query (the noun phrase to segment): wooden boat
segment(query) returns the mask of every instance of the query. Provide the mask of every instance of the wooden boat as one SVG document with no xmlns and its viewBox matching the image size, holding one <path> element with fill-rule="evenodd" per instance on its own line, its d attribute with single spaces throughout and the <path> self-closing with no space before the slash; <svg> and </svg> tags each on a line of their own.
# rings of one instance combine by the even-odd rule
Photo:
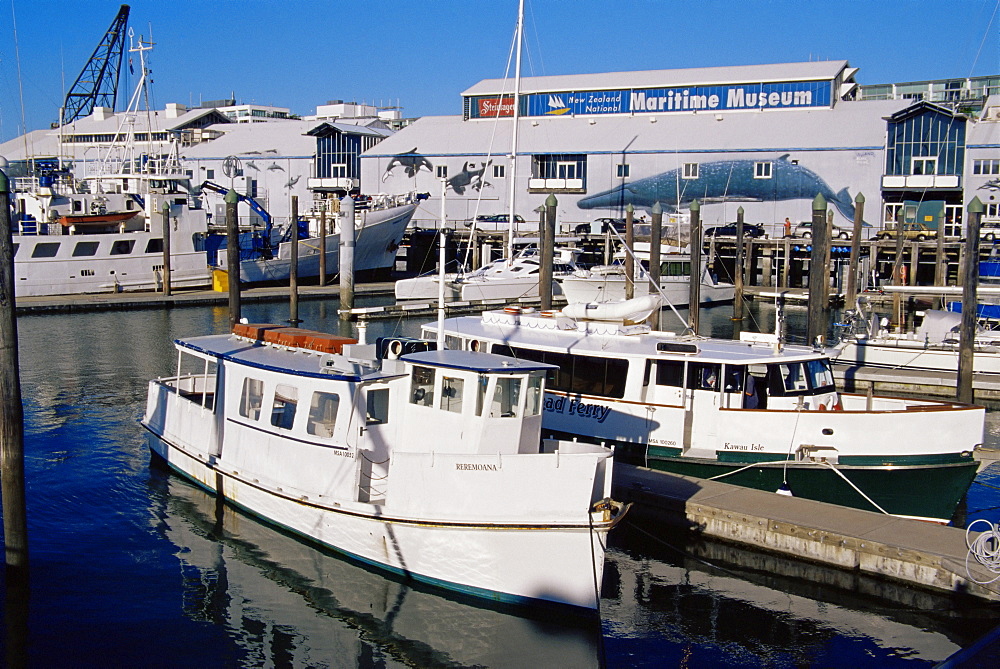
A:
<svg viewBox="0 0 1000 669">
<path fill-rule="evenodd" d="M 950 402 L 845 394 L 836 388 L 828 354 L 807 347 L 782 345 L 774 335 L 745 333 L 740 341 L 703 338 L 656 331 L 643 324 L 552 315 L 498 310 L 444 321 L 443 331 L 451 347 L 509 355 L 523 361 L 545 362 L 560 367 L 546 391 L 543 435 L 615 447 L 616 459 L 661 470 L 773 491 L 790 489 L 793 495 L 902 516 L 948 523 L 979 468 L 972 454 L 983 440 L 984 408 Z M 425 337 L 439 330 L 436 322 L 424 326 Z"/>
<path fill-rule="evenodd" d="M 143 420 L 151 450 L 178 472 L 221 497 L 281 527 L 366 562 L 410 578 L 497 601 L 557 604 L 594 610 L 598 605 L 607 532 L 623 517 L 626 508 L 609 499 L 613 466 L 610 449 L 593 444 L 540 439 L 546 364 L 462 351 L 436 351 L 431 341 L 383 340 L 364 346 L 332 335 L 269 325 L 239 325 L 233 334 L 198 337 L 175 342 L 179 357 L 176 375 L 151 381 Z"/>
</svg>

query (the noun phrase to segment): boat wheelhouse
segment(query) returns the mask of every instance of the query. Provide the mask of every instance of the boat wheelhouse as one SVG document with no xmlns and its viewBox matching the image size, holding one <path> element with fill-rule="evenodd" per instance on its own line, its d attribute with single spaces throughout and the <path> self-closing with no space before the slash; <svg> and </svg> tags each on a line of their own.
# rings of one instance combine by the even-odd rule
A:
<svg viewBox="0 0 1000 669">
<path fill-rule="evenodd" d="M 622 518 L 625 509 L 611 500 L 612 451 L 594 444 L 540 440 L 546 364 L 464 351 L 435 351 L 432 342 L 393 340 L 370 345 L 296 328 L 238 325 L 234 335 L 215 335 L 177 341 L 178 363 L 176 375 L 151 381 L 143 420 L 151 450 L 177 471 L 226 500 L 298 534 L 360 560 L 418 580 L 498 601 L 556 603 L 594 610 L 598 604 L 607 532 Z"/>
<path fill-rule="evenodd" d="M 447 347 L 484 351 L 558 366 L 546 389 L 542 434 L 554 438 L 573 439 L 613 447 L 620 461 L 677 473 L 773 491 L 788 486 L 794 495 L 901 516 L 948 522 L 978 470 L 972 453 L 983 439 L 984 408 L 959 403 L 848 394 L 837 391 L 828 355 L 802 346 L 779 346 L 775 336 L 745 333 L 740 341 L 711 339 L 654 331 L 644 324 L 630 324 L 627 319 L 603 321 L 511 308 L 444 321 Z M 434 323 L 423 326 L 427 337 L 438 330 Z"/>
</svg>

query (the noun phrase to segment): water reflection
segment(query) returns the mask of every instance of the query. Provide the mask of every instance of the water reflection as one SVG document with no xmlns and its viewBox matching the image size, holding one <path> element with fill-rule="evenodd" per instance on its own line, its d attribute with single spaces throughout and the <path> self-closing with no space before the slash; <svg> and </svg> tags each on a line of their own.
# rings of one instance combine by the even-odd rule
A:
<svg viewBox="0 0 1000 669">
<path fill-rule="evenodd" d="M 151 479 L 165 507 L 156 517 L 155 529 L 176 546 L 183 582 L 183 610 L 191 619 L 225 627 L 242 652 L 244 666 L 275 666 L 440 667 L 451 666 L 528 667 L 599 667 L 599 621 L 563 625 L 551 619 L 534 619 L 464 603 L 389 578 L 300 541 L 233 510 L 205 492 L 161 471 Z"/>
</svg>

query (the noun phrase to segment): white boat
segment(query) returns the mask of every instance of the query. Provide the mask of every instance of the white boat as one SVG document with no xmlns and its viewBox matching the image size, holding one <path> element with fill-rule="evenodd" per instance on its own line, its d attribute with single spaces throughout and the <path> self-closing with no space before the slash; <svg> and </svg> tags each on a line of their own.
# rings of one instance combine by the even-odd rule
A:
<svg viewBox="0 0 1000 669">
<path fill-rule="evenodd" d="M 404 233 L 417 207 L 415 193 L 392 198 L 374 198 L 366 209 L 355 211 L 353 223 L 355 227 L 354 272 L 383 270 L 392 268 Z M 240 273 L 242 282 L 253 283 L 288 280 L 290 274 L 292 247 L 290 230 L 286 230 L 283 238 L 253 252 L 241 251 Z M 306 233 L 298 239 L 298 277 L 303 278 L 318 277 L 320 270 L 320 256 L 323 245 L 318 215 L 304 216 Z M 326 272 L 330 276 L 339 272 L 340 246 L 340 227 L 343 223 L 343 213 L 328 217 L 327 224 L 333 226 L 325 238 Z M 227 267 L 225 250 L 220 250 L 218 263 L 221 269 Z"/>
<path fill-rule="evenodd" d="M 626 300 L 626 272 L 623 264 L 600 265 L 583 271 L 579 270 L 570 275 L 561 277 L 559 282 L 568 302 L 617 302 Z M 670 304 L 676 307 L 688 306 L 690 299 L 691 263 L 690 254 L 670 254 L 661 256 L 660 292 Z M 702 261 L 699 274 L 701 282 L 700 297 L 703 304 L 732 301 L 735 295 L 735 285 L 721 282 L 709 270 L 706 263 Z M 637 270 L 634 282 L 633 297 L 639 297 L 650 294 L 651 283 L 648 271 L 637 263 Z M 639 259 L 648 261 L 648 253 Z"/>
<path fill-rule="evenodd" d="M 453 273 L 445 275 L 445 301 L 459 301 L 531 298 L 539 296 L 539 274 L 541 266 L 541 260 L 538 248 L 528 247 L 517 254 L 512 261 L 501 259 L 492 262 L 470 273 L 464 274 Z M 394 284 L 396 300 L 409 300 L 418 299 L 429 300 L 438 298 L 439 284 L 438 274 L 402 279 Z M 582 250 L 574 248 L 556 248 L 553 263 L 553 295 L 561 295 L 559 279 L 570 275 L 578 269 L 576 259 Z"/>
<path fill-rule="evenodd" d="M 233 335 L 206 336 L 177 341 L 177 374 L 150 382 L 143 422 L 151 450 L 178 472 L 225 499 L 281 527 L 366 562 L 414 579 L 498 601 L 518 603 L 543 602 L 593 609 L 598 606 L 607 533 L 623 516 L 626 507 L 611 501 L 612 451 L 599 445 L 540 439 L 544 378 L 549 365 L 463 351 L 435 351 L 431 342 L 386 339 L 365 347 L 344 338 L 292 328 L 238 325 Z"/>
<path fill-rule="evenodd" d="M 888 328 L 888 320 L 872 313 L 861 299 L 859 308 L 845 314 L 846 330 L 841 342 L 830 351 L 836 362 L 841 365 L 958 373 L 961 313 L 928 309 L 919 313 L 920 324 L 911 332 L 891 332 Z M 1000 374 L 1000 331 L 984 329 L 978 326 L 974 341 L 973 370 L 979 374 Z"/>
<path fill-rule="evenodd" d="M 745 333 L 740 341 L 703 338 L 650 330 L 645 324 L 574 318 L 558 312 L 527 313 L 509 309 L 445 320 L 443 330 L 450 347 L 492 352 L 557 365 L 560 370 L 546 389 L 543 435 L 615 447 L 616 459 L 662 470 L 773 491 L 789 487 L 794 495 L 896 515 L 948 522 L 979 468 L 972 454 L 983 439 L 984 408 L 952 402 L 865 396 L 837 392 L 829 356 L 812 348 L 780 345 L 774 335 Z M 433 323 L 424 326 L 425 336 L 440 329 Z"/>
<path fill-rule="evenodd" d="M 170 286 L 178 288 L 206 286 L 211 279 L 205 249 L 209 217 L 199 201 L 188 193 L 190 177 L 180 164 L 175 142 L 156 155 L 138 151 L 135 141 L 135 124 L 149 75 L 144 54 L 152 47 L 141 41 L 131 51 L 137 53 L 141 74 L 129 106 L 111 143 L 104 150 L 101 159 L 85 165 L 91 172 L 79 179 L 57 159 L 31 160 L 36 173 L 13 177 L 14 218 L 13 224 L 15 295 L 35 296 L 162 289 L 164 262 L 164 208 L 168 213 L 170 229 Z"/>
</svg>

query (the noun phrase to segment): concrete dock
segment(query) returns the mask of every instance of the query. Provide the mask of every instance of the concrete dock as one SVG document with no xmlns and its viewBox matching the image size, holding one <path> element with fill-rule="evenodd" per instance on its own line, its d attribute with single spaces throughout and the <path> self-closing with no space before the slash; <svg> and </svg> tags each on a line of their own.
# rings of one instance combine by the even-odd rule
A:
<svg viewBox="0 0 1000 669">
<path fill-rule="evenodd" d="M 719 482 L 687 477 L 616 463 L 613 497 L 621 501 L 636 503 L 632 511 L 642 518 L 649 518 L 711 537 L 842 569 L 893 579 L 934 591 L 968 595 L 994 602 L 1000 601 L 1000 580 L 982 585 L 998 576 L 970 559 L 969 575 L 966 570 L 966 532 L 962 529 L 896 517 L 741 487 Z"/>
</svg>

